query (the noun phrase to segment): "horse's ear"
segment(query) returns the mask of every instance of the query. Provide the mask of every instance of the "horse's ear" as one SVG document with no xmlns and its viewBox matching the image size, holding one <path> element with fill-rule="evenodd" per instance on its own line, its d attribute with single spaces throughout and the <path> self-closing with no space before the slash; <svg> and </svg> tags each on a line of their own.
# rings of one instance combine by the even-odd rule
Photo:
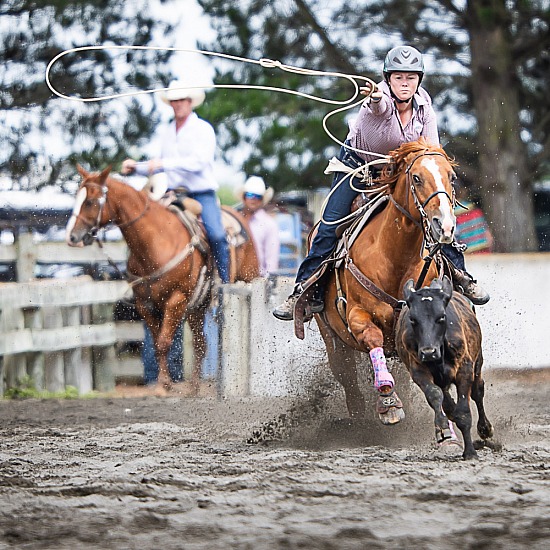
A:
<svg viewBox="0 0 550 550">
<path fill-rule="evenodd" d="M 404 288 L 404 298 L 407 303 L 408 303 L 411 296 L 415 291 L 416 293 L 414 286 L 414 279 L 410 279 L 405 283 Z"/>
<path fill-rule="evenodd" d="M 448 276 L 445 275 L 443 278 L 442 289 L 442 291 L 447 299 L 448 301 L 451 297 L 453 288 L 452 284 Z"/>
<path fill-rule="evenodd" d="M 83 178 L 87 178 L 89 175 L 89 173 L 79 164 L 76 165 L 77 170 L 79 173 Z"/>
<path fill-rule="evenodd" d="M 99 176 L 100 183 L 103 184 L 104 184 L 112 168 L 111 164 L 104 169 L 101 172 Z"/>
</svg>

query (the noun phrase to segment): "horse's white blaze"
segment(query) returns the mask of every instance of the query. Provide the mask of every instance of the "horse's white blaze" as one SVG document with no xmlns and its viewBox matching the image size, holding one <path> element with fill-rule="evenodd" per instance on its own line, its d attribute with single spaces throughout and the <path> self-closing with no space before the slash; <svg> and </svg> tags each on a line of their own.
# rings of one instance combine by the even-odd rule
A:
<svg viewBox="0 0 550 550">
<path fill-rule="evenodd" d="M 81 188 L 77 193 L 73 209 L 72 214 L 67 224 L 65 238 L 66 242 L 70 244 L 70 235 L 76 223 L 76 221 L 87 195 L 87 191 L 85 188 Z"/>
<path fill-rule="evenodd" d="M 444 192 L 435 196 L 433 200 L 439 199 L 439 208 L 441 215 L 441 222 L 443 235 L 449 238 L 452 237 L 453 231 L 455 227 L 456 220 L 449 201 L 446 190 L 443 184 L 443 179 L 438 167 L 437 163 L 434 158 L 424 157 L 422 160 L 422 164 L 433 176 L 436 186 L 436 190 Z"/>
</svg>

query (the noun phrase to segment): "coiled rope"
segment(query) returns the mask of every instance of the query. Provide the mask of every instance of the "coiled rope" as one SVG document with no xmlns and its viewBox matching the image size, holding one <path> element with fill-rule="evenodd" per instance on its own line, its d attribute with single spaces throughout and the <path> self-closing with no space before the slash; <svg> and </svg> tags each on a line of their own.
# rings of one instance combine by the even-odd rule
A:
<svg viewBox="0 0 550 550">
<path fill-rule="evenodd" d="M 235 89 L 251 89 L 285 93 L 328 104 L 342 106 L 327 113 L 323 118 L 322 123 L 324 131 L 337 144 L 355 152 L 371 155 L 380 158 L 372 163 L 385 162 L 389 159 L 388 155 L 363 150 L 346 145 L 333 135 L 328 128 L 327 123 L 328 119 L 333 116 L 362 104 L 366 98 L 355 101 L 360 94 L 358 81 L 371 84 L 371 94 L 376 82 L 364 76 L 327 71 L 321 71 L 284 64 L 277 60 L 263 58 L 256 60 L 223 53 L 192 49 L 150 46 L 122 45 L 109 45 L 107 46 L 86 46 L 67 49 L 58 54 L 48 63 L 45 73 L 45 82 L 52 93 L 62 99 L 86 103 L 105 101 L 127 97 L 165 92 L 170 88 L 159 88 L 118 93 L 97 97 L 82 97 L 64 94 L 56 89 L 51 82 L 50 73 L 54 64 L 66 55 L 90 51 L 119 50 L 140 50 L 181 52 L 194 53 L 246 63 L 255 64 L 267 69 L 277 69 L 287 72 L 307 76 L 344 78 L 354 86 L 354 94 L 347 99 L 341 101 L 309 94 L 294 90 L 284 88 L 243 84 L 210 84 L 189 86 L 185 89 L 205 89 L 212 88 Z M 327 201 L 336 188 L 334 188 L 324 200 L 321 210 L 321 219 L 324 212 Z M 342 220 L 324 222 L 329 224 L 342 223 L 347 217 Z M 340 183 L 347 179 L 351 186 L 352 177 L 344 178 Z M 371 163 L 367 163 L 367 168 Z"/>
</svg>

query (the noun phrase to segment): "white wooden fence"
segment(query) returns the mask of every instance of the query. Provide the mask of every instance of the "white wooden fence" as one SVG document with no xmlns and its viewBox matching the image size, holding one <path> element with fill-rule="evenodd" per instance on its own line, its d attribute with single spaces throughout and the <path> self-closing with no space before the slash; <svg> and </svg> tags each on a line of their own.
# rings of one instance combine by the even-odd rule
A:
<svg viewBox="0 0 550 550">
<path fill-rule="evenodd" d="M 82 394 L 93 389 L 105 390 L 112 388 L 116 377 L 123 371 L 123 365 L 113 349 L 117 341 L 143 338 L 141 322 L 119 325 L 113 322 L 112 305 L 120 300 L 128 285 L 124 282 L 94 282 L 86 278 L 60 281 L 48 280 L 25 283 L 0 284 L 0 359 L 2 363 L 1 381 L 5 388 L 13 385 L 25 375 L 31 376 L 39 388 L 57 391 L 67 385 L 76 386 Z M 293 336 L 293 324 L 277 321 L 271 314 L 272 307 L 287 295 L 292 285 L 291 279 L 279 278 L 275 294 L 270 292 L 265 280 L 259 279 L 249 285 L 239 284 L 223 287 L 218 354 L 218 389 L 221 396 L 259 395 L 278 396 L 301 393 L 325 362 L 324 350 L 315 322 L 308 325 L 305 342 Z M 550 347 L 547 306 L 550 301 L 550 253 L 512 255 L 500 254 L 469 256 L 467 260 L 469 268 L 492 294 L 492 301 L 477 310 L 484 337 L 485 368 L 538 368 L 550 366 Z"/>
<path fill-rule="evenodd" d="M 0 390 L 15 386 L 26 376 L 31 377 L 37 389 L 54 392 L 61 391 L 67 386 L 74 386 L 83 394 L 95 389 L 104 391 L 113 389 L 116 363 L 115 344 L 119 336 L 113 318 L 113 305 L 121 299 L 128 286 L 126 282 L 94 282 L 88 276 L 60 281 L 54 280 L 45 280 L 26 283 L 5 283 L 0 285 L 0 349 L 1 363 Z"/>
</svg>

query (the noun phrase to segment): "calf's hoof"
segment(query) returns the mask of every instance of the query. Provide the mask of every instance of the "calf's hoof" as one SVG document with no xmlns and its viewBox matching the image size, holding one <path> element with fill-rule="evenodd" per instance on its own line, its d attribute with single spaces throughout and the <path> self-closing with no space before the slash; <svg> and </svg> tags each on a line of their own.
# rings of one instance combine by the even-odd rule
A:
<svg viewBox="0 0 550 550">
<path fill-rule="evenodd" d="M 469 450 L 467 450 L 465 449 L 462 456 L 464 460 L 472 460 L 477 459 L 479 458 L 477 452 L 473 448 Z"/>
</svg>

